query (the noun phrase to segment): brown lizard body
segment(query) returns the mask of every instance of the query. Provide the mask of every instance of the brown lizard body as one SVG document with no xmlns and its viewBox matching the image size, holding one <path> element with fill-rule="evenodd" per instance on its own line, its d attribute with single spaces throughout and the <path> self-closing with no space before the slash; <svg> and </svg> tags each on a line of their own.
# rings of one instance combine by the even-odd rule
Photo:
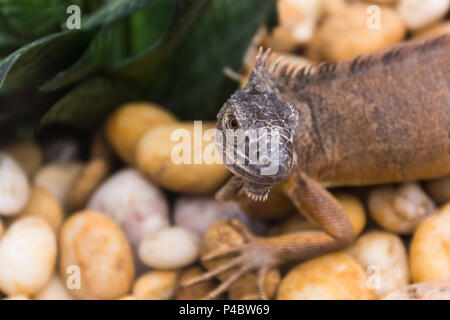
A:
<svg viewBox="0 0 450 320">
<path fill-rule="evenodd" d="M 294 103 L 299 111 L 299 122 L 295 136 L 298 161 L 301 170 L 319 182 L 327 186 L 361 185 L 429 179 L 450 174 L 450 35 L 423 42 L 415 43 L 408 43 L 393 49 L 342 63 L 327 63 L 319 67 L 316 75 L 291 77 L 285 79 L 278 87 L 283 99 Z"/>
<path fill-rule="evenodd" d="M 298 70 L 280 65 L 267 51 L 263 58 L 260 53 L 247 86 L 237 92 L 225 103 L 218 116 L 218 130 L 225 134 L 243 132 L 248 136 L 246 144 L 261 143 L 261 137 L 247 134 L 262 128 L 276 130 L 280 150 L 276 153 L 279 169 L 275 174 L 263 175 L 261 169 L 268 166 L 261 149 L 244 148 L 245 163 L 229 161 L 226 165 L 234 175 L 217 194 L 218 199 L 231 200 L 239 191 L 256 200 L 266 199 L 273 184 L 282 183 L 286 192 L 301 213 L 315 221 L 324 230 L 296 233 L 268 238 L 254 236 L 234 220 L 232 225 L 246 237 L 247 243 L 243 246 L 209 256 L 204 259 L 213 259 L 227 255 L 237 255 L 230 263 L 190 281 L 185 285 L 191 285 L 210 278 L 234 267 L 240 268 L 207 297 L 213 298 L 225 290 L 244 273 L 257 268 L 261 297 L 265 298 L 262 289 L 266 272 L 271 268 L 287 262 L 307 259 L 349 245 L 355 237 L 352 225 L 337 201 L 325 188 L 330 186 L 361 185 L 428 179 L 450 175 L 450 34 L 425 41 L 409 43 L 384 51 L 345 62 L 328 62 L 315 67 Z M 226 149 L 227 135 L 221 146 L 225 159 L 235 160 L 239 151 Z M 257 154 L 257 163 L 251 162 L 253 153 Z M 266 135 L 274 137 L 270 130 Z"/>
</svg>

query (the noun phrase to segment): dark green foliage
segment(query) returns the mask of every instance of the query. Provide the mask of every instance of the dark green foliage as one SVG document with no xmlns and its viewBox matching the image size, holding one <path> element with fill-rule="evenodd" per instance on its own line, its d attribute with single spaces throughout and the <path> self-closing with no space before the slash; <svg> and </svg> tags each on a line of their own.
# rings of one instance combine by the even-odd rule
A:
<svg viewBox="0 0 450 320">
<path fill-rule="evenodd" d="M 172 110 L 183 119 L 212 119 L 229 94 L 236 89 L 237 84 L 226 78 L 222 71 L 225 66 L 239 71 L 243 56 L 254 34 L 262 24 L 270 22 L 276 14 L 274 0 L 124 0 L 68 1 L 62 0 L 42 1 L 48 5 L 42 5 L 38 0 L 0 0 L 0 56 L 4 56 L 0 63 L 0 127 L 22 132 L 21 128 L 41 128 L 54 123 L 68 124 L 83 129 L 90 129 L 100 124 L 108 113 L 122 102 L 135 99 L 145 99 L 155 101 Z M 80 5 L 82 13 L 81 30 L 65 30 L 67 3 Z"/>
</svg>

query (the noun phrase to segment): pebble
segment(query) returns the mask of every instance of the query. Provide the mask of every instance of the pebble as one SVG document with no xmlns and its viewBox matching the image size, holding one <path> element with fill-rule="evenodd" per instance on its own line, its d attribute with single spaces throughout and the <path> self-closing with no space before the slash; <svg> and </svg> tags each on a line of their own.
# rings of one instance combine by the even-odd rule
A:
<svg viewBox="0 0 450 320">
<path fill-rule="evenodd" d="M 276 51 L 284 51 L 288 52 L 294 50 L 298 47 L 307 43 L 311 40 L 315 31 L 318 19 L 321 13 L 321 0 L 279 0 L 278 4 L 279 24 L 264 41 L 264 47 L 270 47 Z"/>
<path fill-rule="evenodd" d="M 24 217 L 16 220 L 8 229 L 0 241 L 0 291 L 10 295 L 22 294 L 27 296 L 37 292 L 48 282 L 54 270 L 57 251 L 57 246 L 55 234 L 48 224 L 42 219 L 35 217 Z"/>
<path fill-rule="evenodd" d="M 434 203 L 423 190 L 421 186 L 417 183 L 404 183 L 397 187 L 389 186 L 384 186 L 375 188 L 369 193 L 368 204 L 369 212 L 372 218 L 381 226 L 388 231 L 400 234 L 411 234 L 420 222 L 429 214 L 436 210 Z"/>
<path fill-rule="evenodd" d="M 46 165 L 39 170 L 34 177 L 34 186 L 41 187 L 47 190 L 59 201 L 61 205 L 65 204 L 67 194 L 71 186 L 76 180 L 82 171 L 84 165 L 78 162 L 58 163 L 54 162 Z"/>
<path fill-rule="evenodd" d="M 207 294 L 215 289 L 218 285 L 217 281 L 211 279 L 196 284 L 189 287 L 184 287 L 181 285 L 178 286 L 176 291 L 175 298 L 177 300 L 198 300 L 202 299 L 207 296 Z M 180 276 L 178 283 L 182 284 L 189 280 L 198 276 L 202 275 L 205 271 L 204 269 L 198 266 L 192 266 L 184 271 Z"/>
<path fill-rule="evenodd" d="M 106 133 L 108 140 L 115 151 L 124 162 L 131 164 L 135 164 L 135 151 L 137 144 L 142 136 L 150 129 L 162 124 L 175 122 L 177 118 L 156 104 L 144 102 L 131 102 L 120 107 L 108 117 L 106 124 Z"/>
<path fill-rule="evenodd" d="M 437 204 L 442 205 L 448 202 L 450 202 L 450 176 L 446 177 L 445 177 L 438 179 L 426 181 L 425 184 L 426 189 L 431 197 Z"/>
<path fill-rule="evenodd" d="M 386 295 L 383 299 L 386 300 L 450 300 L 450 280 L 443 280 L 441 281 L 434 281 L 424 282 L 403 287 L 393 291 Z"/>
<path fill-rule="evenodd" d="M 33 142 L 17 142 L 7 146 L 4 151 L 12 156 L 19 164 L 29 179 L 32 179 L 35 174 L 41 166 L 43 162 L 43 153 L 39 145 Z"/>
<path fill-rule="evenodd" d="M 176 288 L 177 284 L 178 272 L 176 271 L 151 271 L 139 277 L 134 284 L 132 290 L 133 297 L 137 299 L 154 300 L 164 300 L 171 299 L 175 293 Z"/>
<path fill-rule="evenodd" d="M 159 269 L 175 269 L 184 267 L 189 265 L 196 261 L 200 252 L 201 239 L 196 233 L 181 227 L 169 227 L 145 236 L 139 246 L 138 253 L 141 262 L 152 268 Z"/>
<path fill-rule="evenodd" d="M 101 183 L 107 176 L 110 170 L 109 165 L 102 159 L 95 159 L 88 162 L 84 167 L 78 176 L 73 182 L 67 191 L 65 199 L 65 206 L 69 212 L 77 211 L 84 207 L 92 194 Z"/>
<path fill-rule="evenodd" d="M 325 16 L 339 14 L 343 12 L 347 9 L 348 4 L 347 4 L 346 0 L 322 0 L 321 7 L 322 5 L 322 10 Z"/>
<path fill-rule="evenodd" d="M 32 187 L 30 191 L 29 199 L 24 209 L 20 212 L 20 216 L 33 216 L 41 218 L 48 223 L 53 230 L 57 234 L 62 223 L 64 218 L 64 213 L 59 202 L 50 192 L 43 188 L 39 187 Z"/>
<path fill-rule="evenodd" d="M 238 232 L 235 228 L 226 221 L 217 221 L 209 228 L 204 236 L 201 252 L 202 257 L 236 247 L 243 245 L 245 240 L 242 234 Z M 228 291 L 228 295 L 229 299 L 260 299 L 257 284 L 256 272 L 249 272 L 240 278 L 232 285 Z M 280 281 L 279 271 L 275 269 L 268 271 L 264 281 L 264 289 L 265 295 L 269 298 L 274 297 Z M 207 270 L 212 270 L 218 268 L 230 262 L 233 257 L 222 257 L 211 260 L 201 262 Z M 228 271 L 222 273 L 217 276 L 217 279 L 223 282 L 232 274 L 237 271 L 237 268 L 233 268 Z"/>
<path fill-rule="evenodd" d="M 131 295 L 126 295 L 124 296 L 123 296 L 117 299 L 118 300 L 138 300 L 135 296 Z"/>
<path fill-rule="evenodd" d="M 40 300 L 71 300 L 73 299 L 69 293 L 67 289 L 65 284 L 57 274 L 54 274 L 43 288 L 33 296 L 33 299 Z"/>
<path fill-rule="evenodd" d="M 375 299 L 374 291 L 368 288 L 367 284 L 368 278 L 364 270 L 356 260 L 347 254 L 340 252 L 336 252 L 312 259 L 300 264 L 289 272 L 282 281 L 277 296 L 278 300 L 346 300 Z"/>
<path fill-rule="evenodd" d="M 352 224 L 356 235 L 360 234 L 366 225 L 366 215 L 364 207 L 361 201 L 356 197 L 354 195 L 341 193 L 334 194 L 334 196 L 341 206 Z"/>
<path fill-rule="evenodd" d="M 137 170 L 130 168 L 126 168 L 115 173 L 102 183 L 92 196 L 87 205 L 88 209 L 102 212 L 115 221 L 122 229 L 133 248 L 136 249 L 144 236 L 153 232 L 160 230 L 165 227 L 169 226 L 169 214 L 168 203 L 164 195 L 160 190 L 145 179 L 142 176 Z"/>
<path fill-rule="evenodd" d="M 394 290 L 409 284 L 409 263 L 405 247 L 402 241 L 397 235 L 381 231 L 373 231 L 362 235 L 352 247 L 348 249 L 348 253 L 352 255 L 364 268 L 372 281 L 371 286 L 375 291 L 378 298 Z"/>
<path fill-rule="evenodd" d="M 221 220 L 237 219 L 240 221 L 252 231 L 258 234 L 262 234 L 265 232 L 266 228 L 263 222 L 248 217 L 239 207 L 235 202 L 221 202 L 211 198 L 205 197 L 196 197 L 182 196 L 177 199 L 174 206 L 174 212 L 173 214 L 175 225 L 183 227 L 196 233 L 201 237 L 214 222 Z"/>
<path fill-rule="evenodd" d="M 65 207 L 71 212 L 79 210 L 85 207 L 87 202 L 93 193 L 107 176 L 109 175 L 113 168 L 115 163 L 115 158 L 112 150 L 106 140 L 103 130 L 98 130 L 94 135 L 91 145 L 90 158 L 77 178 L 71 186 L 66 197 Z"/>
<path fill-rule="evenodd" d="M 249 272 L 244 275 L 238 279 L 230 286 L 228 296 L 229 300 L 257 300 L 261 299 L 258 286 L 257 274 Z M 279 285 L 281 281 L 281 277 L 280 273 L 278 269 L 271 269 L 267 274 L 264 280 L 263 290 L 266 298 L 269 299 L 273 299 L 275 296 Z"/>
<path fill-rule="evenodd" d="M 211 194 L 221 187 L 229 177 L 230 173 L 223 164 L 218 163 L 214 157 L 219 157 L 214 140 L 215 134 L 216 122 L 202 122 L 202 130 L 201 137 L 197 140 L 199 145 L 202 138 L 201 147 L 194 150 L 194 139 L 197 135 L 194 131 L 194 123 L 190 122 L 179 123 L 162 125 L 147 132 L 141 139 L 138 144 L 136 151 L 136 160 L 138 169 L 155 183 L 171 191 L 189 194 Z M 208 132 L 212 134 L 210 141 L 202 135 L 209 129 L 215 129 Z M 196 154 L 200 163 L 194 163 L 194 154 Z M 180 134 L 181 138 L 175 136 L 172 140 L 172 134 Z"/>
<path fill-rule="evenodd" d="M 31 300 L 30 298 L 24 295 L 11 295 L 7 297 L 3 299 L 0 300 Z"/>
<path fill-rule="evenodd" d="M 73 281 L 74 288 L 69 288 L 72 296 L 83 299 L 116 299 L 128 293 L 131 287 L 134 277 L 134 266 L 132 252 L 124 234 L 116 223 L 104 214 L 89 210 L 85 210 L 74 214 L 64 222 L 60 232 L 60 275 L 64 282 Z M 81 288 L 76 288 L 79 283 Z"/>
<path fill-rule="evenodd" d="M 436 280 L 450 280 L 450 202 L 438 211 L 429 216 L 421 222 L 414 233 L 410 247 L 410 261 L 411 275 L 413 282 L 422 282 Z"/>
<path fill-rule="evenodd" d="M 296 232 L 299 232 L 312 229 L 316 229 L 319 227 L 314 223 L 306 219 L 303 215 L 299 214 L 293 214 L 293 215 L 281 221 L 280 223 L 272 225 L 269 230 L 268 233 L 269 236 L 276 236 L 288 234 Z"/>
<path fill-rule="evenodd" d="M 419 39 L 430 38 L 436 36 L 438 36 L 450 33 L 450 21 L 444 21 L 444 22 L 434 25 L 414 33 L 413 38 L 415 39 Z"/>
<path fill-rule="evenodd" d="M 396 4 L 401 0 L 369 0 L 369 2 L 375 3 L 379 3 L 387 5 L 392 5 Z M 368 1 L 366 0 L 359 0 L 362 1 Z"/>
<path fill-rule="evenodd" d="M 10 156 L 4 153 L 0 153 L 0 215 L 7 216 L 12 216 L 17 214 L 25 205 L 27 201 L 29 192 L 29 184 L 26 175 L 17 162 Z"/>
<path fill-rule="evenodd" d="M 220 252 L 222 252 L 243 245 L 245 242 L 243 235 L 238 232 L 228 221 L 217 221 L 208 229 L 203 238 L 201 250 L 201 257 L 203 257 Z M 216 259 L 206 261 L 202 261 L 202 264 L 206 269 L 211 270 L 216 268 L 229 262 L 232 257 L 221 257 Z M 231 274 L 238 269 L 234 268 L 218 275 L 217 278 L 221 281 L 225 281 Z"/>
<path fill-rule="evenodd" d="M 429 0 L 425 1 L 421 0 L 401 0 L 397 8 L 397 10 L 400 16 L 406 23 L 409 29 L 414 30 L 418 30 L 433 24 L 438 21 L 445 16 L 450 7 L 450 0 Z"/>
<path fill-rule="evenodd" d="M 331 60 L 335 61 L 351 59 L 359 55 L 370 53 L 379 49 L 389 47 L 400 42 L 404 37 L 406 33 L 406 26 L 394 9 L 385 6 L 381 7 L 380 16 L 380 29 L 376 28 L 376 23 L 373 23 L 374 28 L 367 27 L 371 17 L 367 12 L 368 4 L 355 4 L 346 6 L 346 10 L 340 11 L 334 14 L 327 16 L 317 31 L 309 46 L 307 56 L 313 61 Z"/>
</svg>

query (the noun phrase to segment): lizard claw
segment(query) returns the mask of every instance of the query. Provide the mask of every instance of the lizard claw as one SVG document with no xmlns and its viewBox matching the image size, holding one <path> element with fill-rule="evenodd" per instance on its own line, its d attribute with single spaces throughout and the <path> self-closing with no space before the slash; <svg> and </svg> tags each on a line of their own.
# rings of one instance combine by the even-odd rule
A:
<svg viewBox="0 0 450 320">
<path fill-rule="evenodd" d="M 216 268 L 206 272 L 199 276 L 191 279 L 182 284 L 183 287 L 188 287 L 213 278 L 219 275 L 236 268 L 237 270 L 235 271 L 215 289 L 207 294 L 203 299 L 214 299 L 229 289 L 232 284 L 248 272 L 258 269 L 257 280 L 258 291 L 260 299 L 267 299 L 264 289 L 264 281 L 270 266 L 272 265 L 273 259 L 263 259 L 260 254 L 264 248 L 259 245 L 257 237 L 250 232 L 237 220 L 235 219 L 228 222 L 228 223 L 245 238 L 245 243 L 242 245 L 206 255 L 201 258 L 202 262 L 206 262 L 216 259 L 236 255 L 227 262 L 221 265 Z M 262 259 L 255 259 L 255 256 L 261 257 Z"/>
<path fill-rule="evenodd" d="M 184 287 L 188 287 L 196 284 L 210 279 L 235 267 L 242 263 L 243 257 L 238 257 L 236 258 L 235 258 L 229 262 L 217 268 L 210 271 L 206 272 L 201 275 L 197 277 L 195 277 L 189 280 L 184 283 L 183 284 Z"/>
<path fill-rule="evenodd" d="M 237 253 L 242 250 L 246 247 L 246 245 L 242 245 L 242 246 L 231 248 L 218 252 L 214 252 L 210 254 L 204 255 L 206 256 L 201 257 L 201 261 L 203 262 L 207 262 L 217 258 L 219 258 L 232 254 Z"/>
<path fill-rule="evenodd" d="M 263 267 L 261 268 L 260 268 L 257 275 L 257 279 L 258 293 L 261 300 L 268 300 L 268 298 L 265 292 L 264 288 L 264 284 L 268 269 L 267 267 Z"/>
</svg>

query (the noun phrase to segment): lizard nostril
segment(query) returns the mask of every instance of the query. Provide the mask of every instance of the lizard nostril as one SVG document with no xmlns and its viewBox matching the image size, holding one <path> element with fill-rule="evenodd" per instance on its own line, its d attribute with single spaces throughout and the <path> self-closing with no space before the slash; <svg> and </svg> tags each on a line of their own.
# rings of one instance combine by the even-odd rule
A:
<svg viewBox="0 0 450 320">
<path fill-rule="evenodd" d="M 259 162 L 260 166 L 265 167 L 269 166 L 271 162 L 270 158 L 266 156 L 265 156 L 261 157 L 261 158 Z"/>
</svg>

